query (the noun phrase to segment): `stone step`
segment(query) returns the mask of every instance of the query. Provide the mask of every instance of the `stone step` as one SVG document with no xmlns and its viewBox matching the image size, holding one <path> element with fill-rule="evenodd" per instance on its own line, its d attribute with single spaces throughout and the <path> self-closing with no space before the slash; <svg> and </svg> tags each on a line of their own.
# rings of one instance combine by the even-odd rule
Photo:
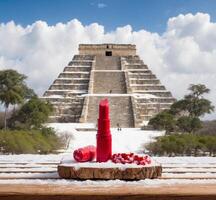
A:
<svg viewBox="0 0 216 200">
<path fill-rule="evenodd" d="M 80 114 L 82 111 L 82 106 L 77 107 L 73 106 L 74 107 L 54 107 L 54 111 L 56 115 L 66 115 L 64 114 L 70 115 L 75 114 L 80 115 Z"/>
<path fill-rule="evenodd" d="M 57 98 L 50 98 L 50 99 L 52 102 L 57 104 L 62 103 L 70 103 L 83 102 L 84 101 L 84 97 L 77 96 L 73 96 L 71 97 Z"/>
<path fill-rule="evenodd" d="M 166 110 L 169 108 L 161 108 L 159 109 L 145 110 L 137 109 L 136 112 L 137 112 L 136 117 L 136 123 L 137 121 L 141 122 L 143 121 L 147 121 L 149 120 L 153 117 L 158 113 L 164 110 Z"/>
<path fill-rule="evenodd" d="M 91 66 L 68 66 L 64 68 L 64 72 L 90 72 L 91 70 Z"/>
<path fill-rule="evenodd" d="M 155 112 L 159 111 L 154 108 L 153 110 L 152 108 L 146 109 L 142 108 L 144 109 L 140 109 L 136 108 L 137 118 L 141 117 L 140 116 L 140 114 L 147 115 L 153 115 L 157 113 Z"/>
<path fill-rule="evenodd" d="M 84 83 L 88 84 L 89 82 L 89 78 L 80 78 L 76 79 L 76 78 L 71 79 L 59 78 L 55 80 L 54 83 L 55 84 L 79 84 Z"/>
<path fill-rule="evenodd" d="M 130 79 L 130 84 L 144 84 L 142 85 L 149 84 L 160 84 L 160 81 L 157 79 Z"/>
<path fill-rule="evenodd" d="M 147 91 L 134 90 L 133 92 L 135 93 L 142 94 L 150 94 L 160 97 L 172 97 L 171 92 L 162 90 L 155 90 L 149 91 L 151 90 Z"/>
<path fill-rule="evenodd" d="M 148 103 L 137 103 L 137 108 L 141 108 L 139 107 L 144 108 L 142 107 L 152 108 L 155 107 L 153 108 L 157 107 L 161 107 L 166 108 L 171 106 L 173 104 L 171 103 L 160 103 L 150 102 Z"/>
<path fill-rule="evenodd" d="M 139 114 L 137 115 L 141 118 L 146 117 L 151 117 L 153 115 L 147 114 Z"/>
<path fill-rule="evenodd" d="M 130 55 L 128 56 L 122 56 L 121 59 L 126 60 L 140 60 L 139 56 L 137 55 L 134 56 Z"/>
<path fill-rule="evenodd" d="M 140 64 L 140 65 L 135 64 L 133 65 L 126 64 L 125 67 L 127 70 L 138 69 L 148 69 L 147 65 Z"/>
<path fill-rule="evenodd" d="M 55 84 L 51 85 L 49 89 L 52 90 L 88 90 L 88 84 Z"/>
<path fill-rule="evenodd" d="M 84 60 L 93 61 L 95 58 L 95 56 L 89 55 L 74 55 L 73 60 Z"/>
<path fill-rule="evenodd" d="M 66 97 L 59 95 L 49 95 L 51 96 L 47 96 L 41 97 L 42 99 L 47 100 L 51 102 L 53 103 L 51 104 L 55 104 L 56 102 L 56 104 L 69 103 L 81 103 L 85 100 L 83 99 L 85 98 L 76 96 L 72 97 Z M 57 97 L 58 96 L 60 97 Z"/>
<path fill-rule="evenodd" d="M 86 72 L 81 72 L 83 73 L 77 72 L 69 72 L 71 73 L 67 72 L 63 72 L 62 74 L 61 72 L 58 78 L 72 78 L 70 79 L 77 78 L 89 78 L 90 77 L 90 73 Z"/>
<path fill-rule="evenodd" d="M 80 116 L 82 115 L 76 115 L 63 114 L 61 115 L 50 116 L 49 118 L 49 122 L 57 122 L 61 123 L 62 122 L 66 123 L 75 122 L 79 122 Z"/>
<path fill-rule="evenodd" d="M 147 69 L 127 69 L 126 71 L 130 73 L 131 75 L 131 73 L 136 74 L 142 74 L 151 73 L 152 74 L 151 70 Z"/>
<path fill-rule="evenodd" d="M 158 97 L 156 98 L 137 98 L 134 100 L 138 103 L 149 103 L 147 102 L 154 103 L 171 103 L 171 104 L 176 100 L 172 97 L 167 97 L 161 98 L 163 97 L 158 98 Z"/>
<path fill-rule="evenodd" d="M 142 60 L 136 59 L 126 59 L 127 64 L 137 64 L 144 65 L 144 62 Z"/>
<path fill-rule="evenodd" d="M 83 100 L 75 99 L 68 101 L 56 101 L 56 99 L 46 99 L 54 106 L 71 106 L 78 105 L 82 105 L 84 101 Z"/>
<path fill-rule="evenodd" d="M 55 102 L 57 101 L 53 102 L 54 101 L 51 102 L 54 107 L 62 107 L 60 106 L 65 107 L 74 107 L 78 106 L 78 107 L 83 105 L 83 101 L 79 101 L 65 102 Z"/>
<path fill-rule="evenodd" d="M 71 63 L 70 61 L 68 65 L 71 66 L 88 66 L 86 65 L 91 66 L 92 65 L 92 61 L 86 61 L 82 60 L 78 61 L 72 60 Z"/>
<path fill-rule="evenodd" d="M 143 79 L 156 79 L 156 76 L 153 74 L 138 73 L 128 73 L 129 76 L 129 81 L 130 79 L 130 78 Z"/>
<path fill-rule="evenodd" d="M 62 107 L 74 107 L 79 106 L 77 107 L 82 106 L 83 106 L 83 101 L 78 101 L 64 102 L 50 101 L 50 103 L 55 107 L 59 107 L 57 108 Z"/>
<path fill-rule="evenodd" d="M 68 97 L 82 97 L 83 94 L 87 94 L 89 92 L 86 90 L 82 90 L 84 91 L 80 91 L 79 95 L 78 93 L 72 93 L 74 92 L 68 93 Z M 86 93 L 83 93 L 84 92 Z"/>
<path fill-rule="evenodd" d="M 53 86 L 59 86 L 63 85 L 67 86 L 76 85 L 77 86 L 88 85 L 88 83 L 63 83 L 65 84 L 59 83 L 53 83 Z"/>
<path fill-rule="evenodd" d="M 141 115 L 137 117 L 137 123 L 142 123 L 144 121 L 148 121 L 154 116 L 150 115 Z"/>
<path fill-rule="evenodd" d="M 160 86 L 164 86 L 161 84 L 147 84 L 149 83 L 145 84 L 141 84 L 140 83 L 136 84 L 130 84 L 131 87 L 135 87 L 138 86 L 136 87 L 143 86 L 158 86 L 156 87 Z"/>
<path fill-rule="evenodd" d="M 46 96 L 55 95 L 69 96 L 70 97 L 78 95 L 85 94 L 89 91 L 85 90 L 49 90 L 47 91 L 46 91 L 44 95 Z"/>
<path fill-rule="evenodd" d="M 149 90 L 153 91 L 151 90 L 165 90 L 166 89 L 165 86 L 161 85 L 132 85 L 130 86 L 132 90 L 132 91 L 136 91 L 137 92 L 138 90 L 142 91 Z"/>
<path fill-rule="evenodd" d="M 161 110 L 165 110 L 170 108 L 170 104 L 169 106 L 158 106 L 154 105 L 156 106 L 144 106 L 136 107 L 136 110 L 141 113 L 145 114 L 149 114 L 153 115 L 161 111 Z"/>
</svg>

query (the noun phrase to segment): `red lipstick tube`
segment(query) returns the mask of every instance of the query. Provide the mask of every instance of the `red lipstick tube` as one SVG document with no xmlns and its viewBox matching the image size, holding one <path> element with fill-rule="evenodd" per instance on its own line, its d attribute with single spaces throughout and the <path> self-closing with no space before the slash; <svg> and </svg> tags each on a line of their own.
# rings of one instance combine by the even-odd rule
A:
<svg viewBox="0 0 216 200">
<path fill-rule="evenodd" d="M 112 154 L 112 139 L 110 129 L 109 109 L 109 103 L 107 99 L 100 101 L 99 110 L 98 126 L 97 137 L 96 157 L 96 161 L 99 162 L 105 162 L 109 160 L 111 158 Z"/>
</svg>

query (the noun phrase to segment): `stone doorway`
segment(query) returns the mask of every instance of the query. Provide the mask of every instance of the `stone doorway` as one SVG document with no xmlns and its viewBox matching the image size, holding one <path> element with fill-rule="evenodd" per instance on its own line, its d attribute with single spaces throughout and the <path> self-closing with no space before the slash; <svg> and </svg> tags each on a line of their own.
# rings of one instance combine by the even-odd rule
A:
<svg viewBox="0 0 216 200">
<path fill-rule="evenodd" d="M 112 56 L 112 51 L 106 51 L 105 54 L 107 56 Z"/>
</svg>

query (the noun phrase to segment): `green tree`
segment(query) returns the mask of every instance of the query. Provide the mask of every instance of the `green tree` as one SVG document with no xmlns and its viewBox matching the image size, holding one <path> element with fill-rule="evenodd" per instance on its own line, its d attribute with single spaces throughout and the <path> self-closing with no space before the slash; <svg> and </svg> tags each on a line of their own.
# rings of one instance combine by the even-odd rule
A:
<svg viewBox="0 0 216 200">
<path fill-rule="evenodd" d="M 184 97 L 184 98 L 187 103 L 187 109 L 191 117 L 198 117 L 202 116 L 207 113 L 212 113 L 210 112 L 214 111 L 214 107 L 209 100 L 204 98 L 203 95 L 207 93 L 209 93 L 210 90 L 204 85 L 203 84 L 199 84 L 195 85 L 193 84 L 188 88 L 190 92 L 190 93 Z"/>
<path fill-rule="evenodd" d="M 179 118 L 178 119 L 176 124 L 181 132 L 187 132 L 192 133 L 196 131 L 202 127 L 202 125 L 200 124 L 202 124 L 200 119 L 196 117 L 184 116 L 183 116 Z"/>
<path fill-rule="evenodd" d="M 163 111 L 161 112 L 151 119 L 150 120 L 148 124 L 152 126 L 153 126 L 154 129 L 162 130 L 166 130 L 167 133 L 174 131 L 175 129 L 176 120 L 174 118 L 172 114 L 171 114 L 167 111 Z"/>
<path fill-rule="evenodd" d="M 22 103 L 26 97 L 32 95 L 33 93 L 33 91 L 26 86 L 25 79 L 27 78 L 25 75 L 21 74 L 14 70 L 8 69 L 10 70 L 4 70 L 0 71 L 0 100 L 2 104 L 4 104 L 5 109 L 4 120 L 4 127 L 6 130 L 7 126 L 7 114 L 9 106 L 10 105 L 14 105 Z"/>
<path fill-rule="evenodd" d="M 45 123 L 48 119 L 48 118 L 51 113 L 53 109 L 52 105 L 48 102 L 43 101 L 41 100 L 36 96 L 34 96 L 21 107 L 17 112 L 13 114 L 10 120 L 11 122 L 11 127 L 14 128 L 28 128 L 26 129 L 33 128 L 41 128 L 43 123 Z"/>
<path fill-rule="evenodd" d="M 207 99 L 203 98 L 204 94 L 209 93 L 210 90 L 204 85 L 203 84 L 199 84 L 195 85 L 193 84 L 188 88 L 190 92 L 189 94 L 184 96 L 184 98 L 172 104 L 172 105 L 168 111 L 162 111 L 162 112 L 158 114 L 149 121 L 149 125 L 151 125 L 156 129 L 164 129 L 168 132 L 171 132 L 175 128 L 177 127 L 179 131 L 186 132 L 194 132 L 201 128 L 201 122 L 199 118 L 200 117 L 207 113 L 212 113 L 210 112 L 214 111 L 214 107 L 211 102 Z"/>
<path fill-rule="evenodd" d="M 176 116 L 187 115 L 188 113 L 188 109 L 187 111 L 188 107 L 188 101 L 184 99 L 180 99 L 182 100 L 179 100 L 173 103 L 170 108 L 170 113 Z"/>
</svg>

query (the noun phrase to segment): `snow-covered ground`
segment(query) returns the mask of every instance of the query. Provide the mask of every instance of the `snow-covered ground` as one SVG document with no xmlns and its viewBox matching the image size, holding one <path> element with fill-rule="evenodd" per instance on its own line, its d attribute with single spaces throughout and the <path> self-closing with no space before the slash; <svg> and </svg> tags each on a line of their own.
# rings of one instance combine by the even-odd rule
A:
<svg viewBox="0 0 216 200">
<path fill-rule="evenodd" d="M 159 136 L 164 135 L 165 131 L 144 131 L 138 128 L 123 128 L 122 131 L 117 131 L 116 127 L 111 129 L 112 137 L 112 145 L 113 153 L 122 152 L 128 152 L 143 153 L 144 147 L 143 145 L 150 142 L 150 141 L 154 140 L 155 137 Z M 51 123 L 53 124 L 49 124 L 49 126 L 54 128 L 57 130 L 59 134 L 64 133 L 71 134 L 72 136 L 71 142 L 70 142 L 68 150 L 72 152 L 74 149 L 88 145 L 95 145 L 96 143 L 96 131 L 87 131 L 79 132 L 81 131 L 76 131 L 76 128 L 95 128 L 94 124 L 80 124 L 60 123 L 62 124 L 56 123 Z"/>
<path fill-rule="evenodd" d="M 55 128 L 59 135 L 66 133 L 72 135 L 72 138 L 66 151 L 60 154 L 40 155 L 23 154 L 21 155 L 0 155 L 0 184 L 60 184 L 91 185 L 96 186 L 101 185 L 107 186 L 112 185 L 133 184 L 151 186 L 177 184 L 204 184 L 208 183 L 212 184 L 216 184 L 216 157 L 154 157 L 153 159 L 157 162 L 162 164 L 164 173 L 163 174 L 164 179 L 146 180 L 130 182 L 117 180 L 111 181 L 79 181 L 58 179 L 57 168 L 57 164 L 66 158 L 73 162 L 73 158 L 72 153 L 74 149 L 88 145 L 95 145 L 96 141 L 96 131 L 77 131 L 76 128 L 94 128 L 94 124 L 73 124 L 67 123 L 65 124 L 53 123 L 48 126 Z M 121 132 L 116 129 L 111 129 L 113 141 L 113 153 L 122 152 L 128 152 L 143 153 L 144 149 L 143 145 L 151 141 L 156 137 L 164 134 L 164 132 L 154 131 L 143 131 L 135 128 L 123 128 Z M 190 177 L 195 177 L 195 179 L 190 179 Z"/>
</svg>

